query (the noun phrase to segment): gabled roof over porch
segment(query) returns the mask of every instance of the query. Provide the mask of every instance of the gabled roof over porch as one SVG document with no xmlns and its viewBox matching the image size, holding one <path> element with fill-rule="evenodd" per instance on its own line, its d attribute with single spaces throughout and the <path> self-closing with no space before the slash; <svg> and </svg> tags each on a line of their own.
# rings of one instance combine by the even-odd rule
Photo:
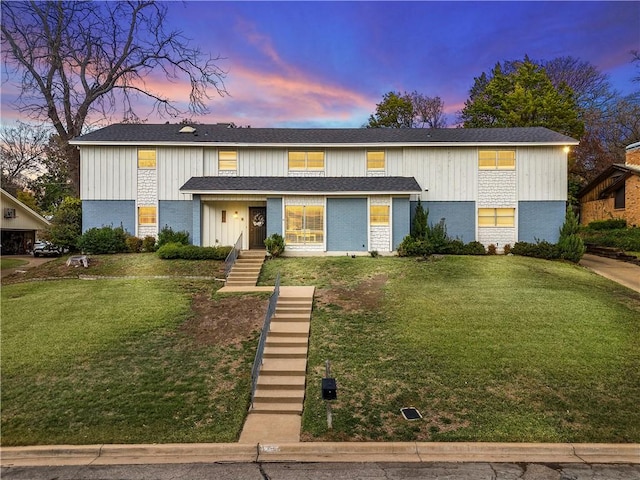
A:
<svg viewBox="0 0 640 480">
<path fill-rule="evenodd" d="M 420 193 L 422 189 L 414 177 L 235 177 L 214 176 L 210 177 L 191 177 L 180 189 L 181 193 L 200 194 L 219 194 L 223 193 L 254 194 L 272 194 L 279 193 L 291 195 L 310 195 L 383 194 L 405 194 Z"/>
</svg>

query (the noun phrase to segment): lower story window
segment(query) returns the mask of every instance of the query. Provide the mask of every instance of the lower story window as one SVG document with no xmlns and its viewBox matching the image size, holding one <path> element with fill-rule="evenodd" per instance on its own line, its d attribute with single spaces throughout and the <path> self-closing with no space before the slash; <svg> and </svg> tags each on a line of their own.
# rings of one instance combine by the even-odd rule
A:
<svg viewBox="0 0 640 480">
<path fill-rule="evenodd" d="M 370 208 L 370 224 L 373 226 L 389 226 L 389 205 L 372 205 Z"/>
<path fill-rule="evenodd" d="M 138 221 L 139 225 L 156 225 L 156 207 L 138 207 Z"/>
<path fill-rule="evenodd" d="M 515 208 L 478 208 L 478 227 L 515 227 Z"/>
<path fill-rule="evenodd" d="M 322 244 L 324 241 L 324 206 L 285 206 L 285 217 L 286 243 L 291 244 Z"/>
</svg>

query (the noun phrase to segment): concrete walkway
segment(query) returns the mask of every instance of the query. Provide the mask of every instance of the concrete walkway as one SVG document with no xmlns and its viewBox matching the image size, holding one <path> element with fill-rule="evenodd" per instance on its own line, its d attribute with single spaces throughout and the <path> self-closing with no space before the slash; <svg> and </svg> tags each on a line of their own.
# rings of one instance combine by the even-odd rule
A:
<svg viewBox="0 0 640 480">
<path fill-rule="evenodd" d="M 610 279 L 635 291 L 640 293 L 640 266 L 630 263 L 605 257 L 589 254 L 585 254 L 579 264 L 606 278 Z"/>
</svg>

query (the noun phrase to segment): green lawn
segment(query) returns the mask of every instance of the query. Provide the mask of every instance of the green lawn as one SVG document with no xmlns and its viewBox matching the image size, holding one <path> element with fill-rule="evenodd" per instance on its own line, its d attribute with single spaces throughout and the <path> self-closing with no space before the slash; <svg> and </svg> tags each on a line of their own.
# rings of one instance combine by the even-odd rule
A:
<svg viewBox="0 0 640 480">
<path fill-rule="evenodd" d="M 572 264 L 512 256 L 448 257 L 438 260 L 344 257 L 274 259 L 265 264 L 260 283 L 271 284 L 280 271 L 283 285 L 316 285 L 303 426 L 303 440 L 381 440 L 587 442 L 640 442 L 640 369 L 640 295 Z M 87 271 L 97 275 L 164 275 L 174 272 L 175 280 L 68 280 L 2 284 L 2 357 L 2 445 L 112 443 L 225 442 L 237 440 L 249 403 L 250 373 L 261 319 L 241 326 L 238 321 L 267 304 L 265 296 L 213 296 L 221 282 L 184 279 L 185 275 L 220 271 L 221 263 L 160 261 L 153 255 L 99 256 Z M 338 400 L 333 403 L 334 429 L 327 432 L 325 409 L 319 393 L 326 358 L 338 383 Z M 66 276 L 78 270 L 65 266 L 62 258 L 28 271 L 32 278 Z M 416 406 L 425 418 L 411 423 L 400 417 L 400 407 Z M 234 317 L 215 319 L 235 311 L 251 299 L 254 306 Z"/>
<path fill-rule="evenodd" d="M 191 308 L 192 298 L 200 298 L 204 309 L 215 289 L 210 282 L 194 282 L 166 280 L 120 280 L 76 281 L 66 280 L 5 285 L 2 289 L 2 445 L 200 442 L 231 442 L 237 439 L 248 407 L 250 386 L 250 372 L 257 341 L 257 330 L 248 329 L 224 344 L 209 340 L 210 316 L 198 320 Z M 211 301 L 211 312 L 216 312 L 217 302 L 223 301 L 217 297 Z"/>
<path fill-rule="evenodd" d="M 14 268 L 19 267 L 28 263 L 27 261 L 22 259 L 4 258 L 0 258 L 0 269 L 2 270 Z"/>
<path fill-rule="evenodd" d="M 323 258 L 269 261 L 263 277 L 267 284 L 279 269 L 285 283 L 318 284 L 312 327 L 303 430 L 305 440 L 379 440 L 586 442 L 640 442 L 640 368 L 640 295 L 571 264 L 518 257 L 449 257 L 433 262 L 396 258 Z M 333 431 L 327 432 L 325 407 L 319 396 L 325 360 L 329 359 L 338 384 L 338 400 L 333 403 Z M 411 422 L 401 419 L 400 408 L 413 405 L 423 414 L 423 420 Z"/>
</svg>

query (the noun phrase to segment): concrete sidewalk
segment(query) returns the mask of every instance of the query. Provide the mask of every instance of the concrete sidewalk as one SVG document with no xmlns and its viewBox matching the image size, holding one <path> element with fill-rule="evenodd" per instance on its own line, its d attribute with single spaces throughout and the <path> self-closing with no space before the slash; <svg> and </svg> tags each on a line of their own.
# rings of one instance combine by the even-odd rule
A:
<svg viewBox="0 0 640 480">
<path fill-rule="evenodd" d="M 585 254 L 579 264 L 606 278 L 610 279 L 635 291 L 640 293 L 640 266 L 630 263 L 605 257 L 589 254 Z"/>
<path fill-rule="evenodd" d="M 276 444 L 186 444 L 56 446 L 0 447 L 0 463 L 3 467 L 16 466 L 107 465 L 160 464 L 230 462 L 409 462 L 415 463 L 446 462 L 476 463 L 482 462 L 519 463 L 545 463 L 550 464 L 569 463 L 592 464 L 640 464 L 640 444 L 570 444 L 494 443 L 360 442 L 304 442 Z"/>
</svg>

